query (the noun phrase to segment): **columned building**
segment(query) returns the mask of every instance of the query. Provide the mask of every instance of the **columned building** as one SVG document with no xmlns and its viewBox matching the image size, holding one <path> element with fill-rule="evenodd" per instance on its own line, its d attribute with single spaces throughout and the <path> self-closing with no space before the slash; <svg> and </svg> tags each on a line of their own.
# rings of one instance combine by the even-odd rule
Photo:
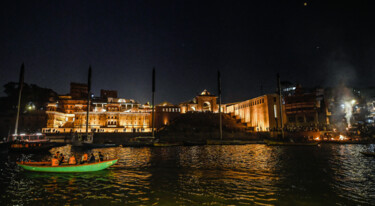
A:
<svg viewBox="0 0 375 206">
<path fill-rule="evenodd" d="M 90 109 L 88 121 L 88 128 L 89 132 L 151 132 L 151 109 L 149 104 L 145 104 L 143 105 L 131 99 L 117 98 L 117 91 L 111 90 L 101 90 L 101 96 L 98 98 L 93 98 L 90 103 Z M 87 116 L 87 84 L 71 83 L 70 94 L 68 95 L 60 95 L 58 101 L 48 104 L 46 113 L 48 116 L 46 128 L 41 129 L 43 133 L 82 133 L 86 132 Z"/>
<path fill-rule="evenodd" d="M 132 100 L 120 98 L 108 98 L 106 102 L 102 101 L 94 102 L 90 105 L 89 120 L 89 132 L 147 132 L 151 131 L 151 110 L 149 105 L 142 105 Z M 72 110 L 69 106 L 67 110 L 63 109 L 66 107 L 59 107 L 59 103 L 50 103 L 46 112 L 48 116 L 47 127 L 42 129 L 44 133 L 68 133 L 73 132 L 82 133 L 86 132 L 87 116 L 86 109 L 86 102 L 81 102 L 82 100 L 71 100 L 68 105 L 74 105 Z"/>
</svg>

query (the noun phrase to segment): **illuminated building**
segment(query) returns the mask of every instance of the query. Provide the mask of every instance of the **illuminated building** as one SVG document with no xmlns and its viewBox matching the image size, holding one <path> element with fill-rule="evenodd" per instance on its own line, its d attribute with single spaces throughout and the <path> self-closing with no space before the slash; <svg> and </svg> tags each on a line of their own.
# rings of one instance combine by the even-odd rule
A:
<svg viewBox="0 0 375 206">
<path fill-rule="evenodd" d="M 274 94 L 268 94 L 248 100 L 234 103 L 224 104 L 222 108 L 224 113 L 228 113 L 229 114 L 240 121 L 241 123 L 245 124 L 248 129 L 252 131 L 273 131 L 281 126 L 279 115 L 280 114 L 279 107 L 280 109 L 278 95 Z M 283 116 L 284 120 L 285 118 L 284 114 Z"/>
<path fill-rule="evenodd" d="M 181 111 L 182 113 L 191 112 L 218 112 L 217 98 L 215 95 L 211 95 L 206 89 L 202 92 L 193 99 L 193 100 L 181 103 L 178 105 L 181 107 Z"/>
<path fill-rule="evenodd" d="M 176 118 L 181 115 L 181 110 L 180 106 L 177 106 L 172 104 L 168 102 L 164 102 L 157 105 L 156 104 L 155 111 L 155 126 L 156 128 L 160 128 L 164 126 L 168 125 Z"/>
<path fill-rule="evenodd" d="M 301 85 L 297 85 L 294 95 L 284 97 L 285 103 L 285 110 L 287 117 L 287 127 L 292 127 L 309 126 L 316 127 L 320 125 L 323 126 L 329 124 L 329 113 L 324 100 L 324 89 L 316 89 L 311 92 L 308 91 L 304 92 Z"/>
<path fill-rule="evenodd" d="M 150 132 L 151 114 L 151 108 L 147 105 L 142 105 L 132 100 L 120 98 L 109 98 L 104 102 L 93 102 L 90 107 L 89 122 L 89 131 L 96 132 Z M 84 100 L 70 100 L 68 110 L 59 110 L 59 103 L 49 104 L 46 112 L 48 116 L 47 127 L 43 129 L 43 132 L 50 133 L 85 132 L 86 122 L 86 108 Z M 70 105 L 74 104 L 73 102 L 77 102 L 71 109 Z"/>
<path fill-rule="evenodd" d="M 101 92 L 101 97 L 92 99 L 90 106 L 89 121 L 89 131 L 96 132 L 147 132 L 151 131 L 151 110 L 150 105 L 147 104 L 143 105 L 131 99 L 117 98 L 117 91 L 103 90 Z M 47 104 L 47 110 L 46 112 L 48 116 L 47 127 L 42 130 L 45 133 L 65 133 L 76 132 L 80 133 L 86 132 L 86 118 L 87 102 L 86 98 L 83 94 L 87 95 L 87 85 L 86 88 L 86 94 L 84 91 L 84 84 L 72 83 L 71 86 L 71 90 L 74 94 L 75 98 L 71 95 L 67 95 L 59 96 L 59 101 Z"/>
</svg>

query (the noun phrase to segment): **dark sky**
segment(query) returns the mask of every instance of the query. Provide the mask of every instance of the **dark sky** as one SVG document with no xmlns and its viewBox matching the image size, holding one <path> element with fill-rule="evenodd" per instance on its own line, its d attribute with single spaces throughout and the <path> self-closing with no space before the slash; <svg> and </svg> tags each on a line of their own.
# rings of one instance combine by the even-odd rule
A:
<svg viewBox="0 0 375 206">
<path fill-rule="evenodd" d="M 230 102 L 247 99 L 260 95 L 262 84 L 264 93 L 274 92 L 276 83 L 276 73 L 280 72 L 282 80 L 296 81 L 307 87 L 318 86 L 333 86 L 342 79 L 350 86 L 362 87 L 374 86 L 375 56 L 375 9 L 368 1 L 354 0 L 349 3 L 345 1 L 314 0 L 294 1 L 269 0 L 265 1 L 141 1 L 49 1 L 9 1 L 0 3 L 1 16 L 0 23 L 0 84 L 18 80 L 19 67 L 24 61 L 26 66 L 25 81 L 53 89 L 61 94 L 69 93 L 69 82 L 85 82 L 89 63 L 93 69 L 93 92 L 98 96 L 100 89 L 109 89 L 118 90 L 120 96 L 137 100 L 142 103 L 151 100 L 151 67 L 156 66 L 157 84 L 156 102 L 167 101 L 178 103 L 192 98 L 204 89 L 216 93 L 217 70 L 221 69 L 223 86 L 223 102 Z"/>
</svg>

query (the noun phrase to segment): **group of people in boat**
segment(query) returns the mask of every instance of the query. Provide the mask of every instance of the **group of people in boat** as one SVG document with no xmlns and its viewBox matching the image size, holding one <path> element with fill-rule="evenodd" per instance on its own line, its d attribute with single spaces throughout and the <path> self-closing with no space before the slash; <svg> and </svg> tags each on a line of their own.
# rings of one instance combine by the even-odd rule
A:
<svg viewBox="0 0 375 206">
<path fill-rule="evenodd" d="M 94 154 L 95 153 L 91 153 L 90 160 L 88 157 L 90 156 L 86 153 L 85 152 L 82 156 L 80 161 L 78 162 L 75 157 L 76 156 L 72 155 L 66 160 L 65 156 L 61 153 L 58 151 L 53 157 L 51 161 L 51 165 L 54 166 L 58 166 L 62 164 L 67 163 L 68 165 L 72 165 L 90 163 L 94 163 L 96 162 L 96 158 Z M 104 160 L 104 156 L 100 153 L 102 152 L 98 152 L 99 161 L 103 161 Z"/>
</svg>

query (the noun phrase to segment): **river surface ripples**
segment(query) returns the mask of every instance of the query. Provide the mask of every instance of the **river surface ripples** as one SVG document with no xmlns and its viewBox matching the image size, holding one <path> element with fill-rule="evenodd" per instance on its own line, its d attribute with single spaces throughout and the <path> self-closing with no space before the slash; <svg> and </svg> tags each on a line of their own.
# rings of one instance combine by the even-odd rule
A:
<svg viewBox="0 0 375 206">
<path fill-rule="evenodd" d="M 74 205 L 229 205 L 375 205 L 375 158 L 364 156 L 359 152 L 373 149 L 375 145 L 345 145 L 325 144 L 314 147 L 271 147 L 260 144 L 253 145 L 225 146 L 202 146 L 180 147 L 150 148 L 120 148 L 96 149 L 87 152 L 96 152 L 101 151 L 108 158 L 119 157 L 119 163 L 106 170 L 90 173 L 58 174 L 27 172 L 17 166 L 15 162 L 19 160 L 48 160 L 52 155 L 41 155 L 1 154 L 0 159 L 0 205 L 44 205 L 48 204 L 61 205 L 69 204 Z M 53 153 L 58 150 L 66 155 L 74 154 L 79 157 L 83 151 L 76 151 L 70 147 L 53 148 Z"/>
</svg>

